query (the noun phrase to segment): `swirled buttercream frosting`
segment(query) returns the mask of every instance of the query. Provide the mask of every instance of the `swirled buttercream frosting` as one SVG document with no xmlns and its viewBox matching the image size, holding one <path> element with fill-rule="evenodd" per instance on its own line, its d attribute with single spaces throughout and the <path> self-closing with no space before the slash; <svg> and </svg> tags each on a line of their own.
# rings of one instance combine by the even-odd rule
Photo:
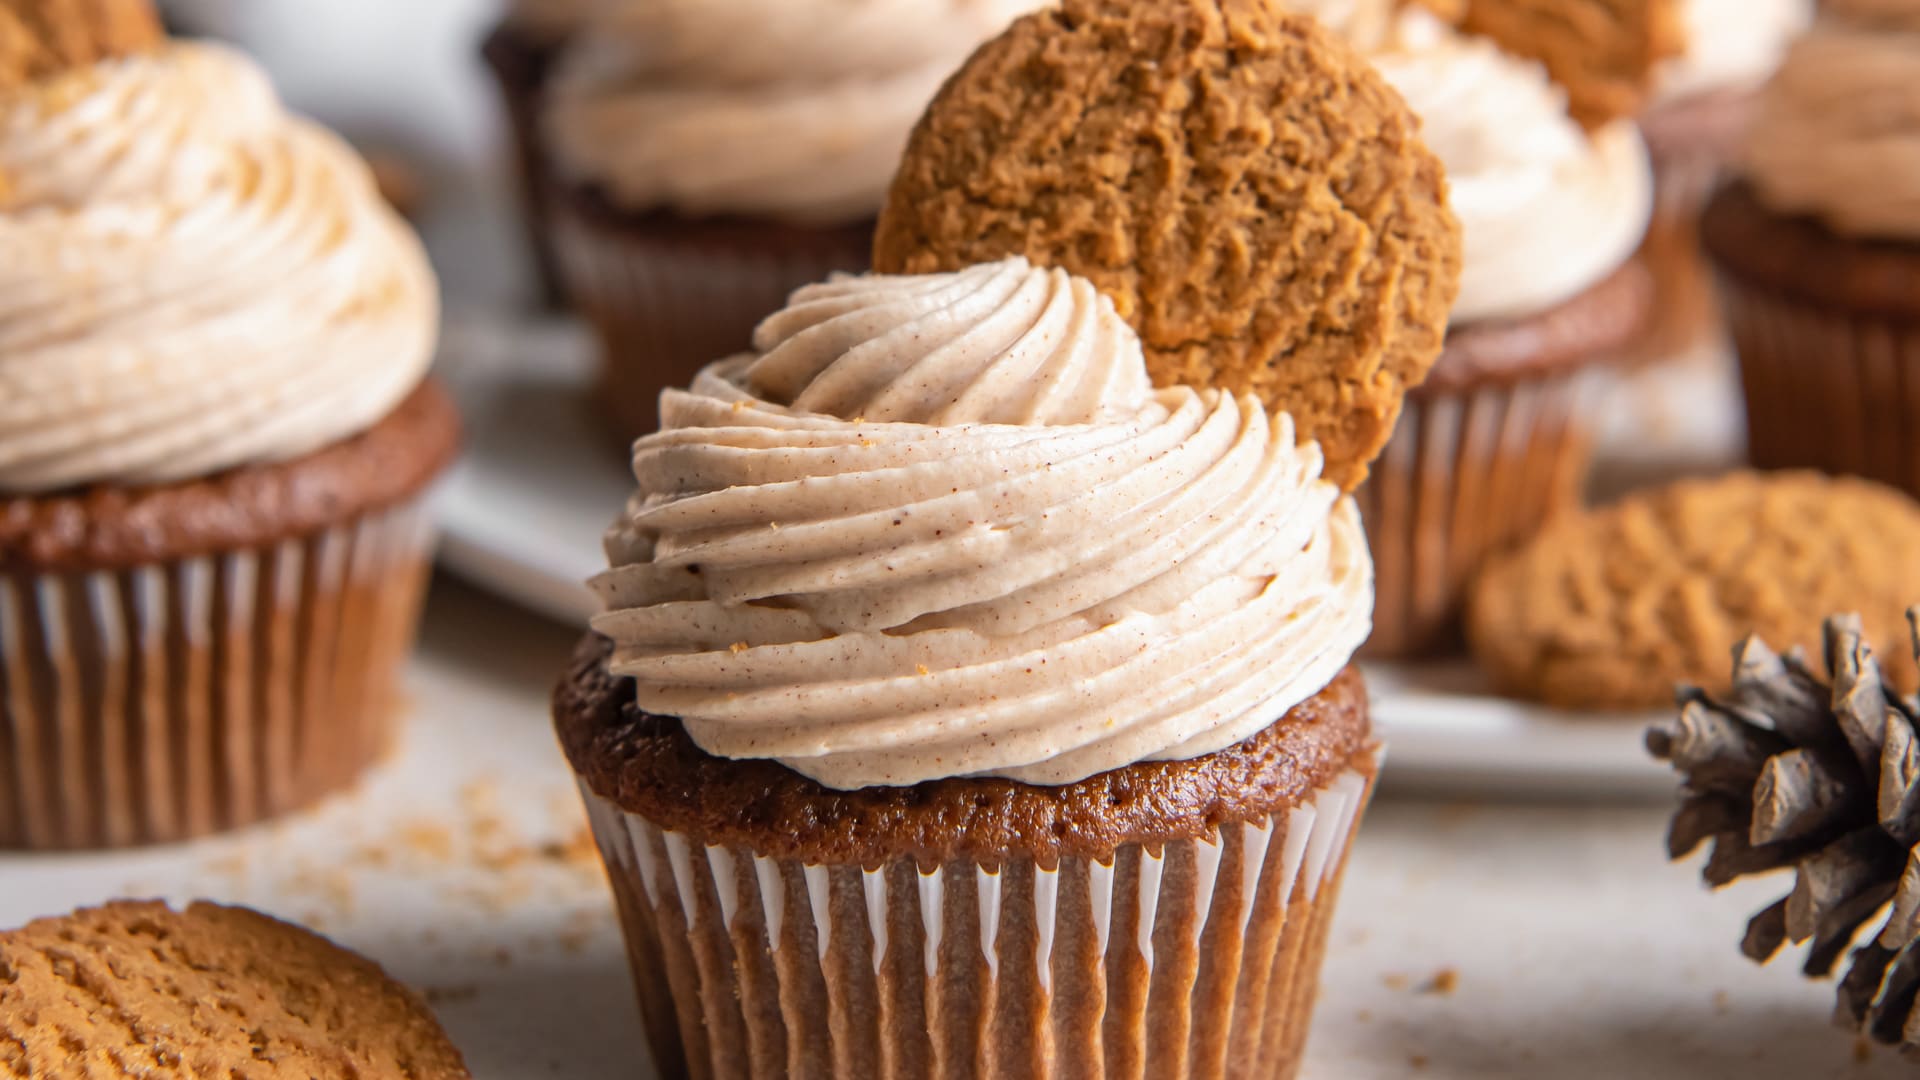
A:
<svg viewBox="0 0 1920 1080">
<path fill-rule="evenodd" d="M 805 288 L 757 329 L 755 351 L 710 365 L 687 390 L 662 395 L 663 430 L 634 444 L 636 494 L 607 537 L 610 568 L 592 582 L 606 607 L 593 626 L 614 642 L 610 670 L 633 679 L 640 708 L 680 718 L 701 748 L 720 757 L 773 759 L 841 790 L 980 774 L 1057 785 L 1144 760 L 1190 758 L 1222 749 L 1272 724 L 1343 669 L 1370 629 L 1372 571 L 1355 505 L 1323 478 L 1317 444 L 1296 445 L 1290 417 L 1266 414 L 1257 400 L 1188 388 L 1152 389 L 1137 338 L 1090 283 L 1016 259 L 941 275 L 848 277 Z"/>
<path fill-rule="evenodd" d="M 417 239 L 379 197 L 366 165 L 338 138 L 285 112 L 262 72 L 246 58 L 217 45 L 177 43 L 151 55 L 108 61 L 0 94 L 0 372 L 0 491 L 35 492 L 86 484 L 168 482 L 307 453 L 369 427 L 395 408 L 421 379 L 429 362 L 437 319 L 436 287 Z"/>
<path fill-rule="evenodd" d="M 912 127 L 943 80 L 977 46 L 1041 0 L 627 0 L 596 6 L 576 34 L 549 93 L 547 127 L 558 164 L 574 181 L 595 186 L 617 205 L 641 212 L 664 207 L 692 215 L 763 215 L 804 224 L 843 224 L 877 214 Z"/>
<path fill-rule="evenodd" d="M 1812 30 L 1793 45 L 1780 69 L 1763 91 L 1744 157 L 1749 176 L 1762 202 L 1779 213 L 1812 215 L 1843 235 L 1906 241 L 1920 240 L 1920 0 L 1835 0 L 1826 4 Z"/>
</svg>

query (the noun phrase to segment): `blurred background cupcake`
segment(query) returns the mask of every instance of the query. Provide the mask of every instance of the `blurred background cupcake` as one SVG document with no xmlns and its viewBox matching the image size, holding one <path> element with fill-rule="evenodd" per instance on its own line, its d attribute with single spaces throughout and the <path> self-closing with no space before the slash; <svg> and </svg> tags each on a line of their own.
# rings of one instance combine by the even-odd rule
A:
<svg viewBox="0 0 1920 1080">
<path fill-rule="evenodd" d="M 1406 658 L 1458 646 L 1461 607 L 1470 577 L 1488 555 L 1532 534 L 1552 513 L 1578 503 L 1589 462 L 1593 424 L 1612 368 L 1643 324 L 1651 297 L 1645 273 L 1630 257 L 1645 233 L 1652 200 L 1647 152 L 1631 120 L 1619 116 L 1588 131 L 1569 114 L 1569 96 L 1541 63 L 1512 54 L 1490 38 L 1462 32 L 1424 9 L 1393 10 L 1394 4 L 1295 3 L 1319 15 L 1361 48 L 1422 118 L 1424 138 L 1446 165 L 1451 205 L 1464 231 L 1464 270 L 1444 352 L 1423 385 L 1411 392 L 1391 440 L 1358 494 L 1376 563 L 1375 627 L 1367 655 Z"/>
<path fill-rule="evenodd" d="M 424 494 L 455 453 L 458 423 L 448 398 L 426 375 L 437 331 L 438 290 L 418 241 L 379 196 L 367 165 L 333 135 L 284 111 L 262 71 L 227 47 L 164 40 L 146 0 L 54 7 L 38 34 L 8 41 L 0 81 L 0 347 L 0 643 L 0 848 L 90 847 L 176 840 L 283 812 L 348 784 L 392 742 L 398 686 L 431 556 Z"/>
<path fill-rule="evenodd" d="M 654 427 L 659 389 L 686 381 L 699 366 L 746 346 L 752 326 L 803 282 L 868 265 L 873 223 L 909 129 L 942 80 L 979 42 L 997 32 L 1036 0 L 888 0 L 858 4 L 780 0 L 605 0 L 567 12 L 518 13 L 501 33 L 516 42 L 561 41 L 525 87 L 507 86 L 514 111 L 537 114 L 521 139 L 532 166 L 533 223 L 557 270 L 559 290 L 594 325 L 603 354 L 603 401 L 623 439 Z"/>
<path fill-rule="evenodd" d="M 1640 256 L 1653 275 L 1655 302 L 1645 341 L 1646 358 L 1652 360 L 1709 360 L 1723 355 L 1724 331 L 1709 272 L 1699 248 L 1698 216 L 1727 165 L 1734 161 L 1752 115 L 1758 90 L 1778 64 L 1790 40 L 1808 23 L 1814 6 L 1812 0 L 1680 0 L 1685 45 L 1682 53 L 1661 63 L 1654 97 L 1639 121 L 1653 164 L 1656 206 Z"/>
<path fill-rule="evenodd" d="M 1739 359 L 1747 409 L 1750 459 L 1761 468 L 1805 467 L 1867 476 L 1920 493 L 1920 93 L 1920 0 L 1828 0 L 1813 28 L 1795 44 L 1762 95 L 1737 176 L 1709 204 L 1702 226 Z"/>
</svg>

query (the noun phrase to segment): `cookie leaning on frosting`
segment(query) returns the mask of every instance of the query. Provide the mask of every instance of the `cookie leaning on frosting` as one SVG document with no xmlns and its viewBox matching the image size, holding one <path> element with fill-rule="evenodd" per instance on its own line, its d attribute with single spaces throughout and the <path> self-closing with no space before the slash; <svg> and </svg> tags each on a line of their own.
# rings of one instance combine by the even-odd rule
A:
<svg viewBox="0 0 1920 1080">
<path fill-rule="evenodd" d="M 222 45 L 161 41 L 144 51 L 80 63 L 0 90 L 0 345 L 0 695 L 0 717 L 13 733 L 0 757 L 0 848 L 113 846 L 175 840 L 283 812 L 347 784 L 390 743 L 397 684 L 428 567 L 424 491 L 455 454 L 458 422 L 447 395 L 426 378 L 437 322 L 437 290 L 420 244 L 379 197 L 366 165 L 337 137 L 284 112 L 262 72 Z"/>
<path fill-rule="evenodd" d="M 1074 182 L 1053 189 L 1064 205 L 1101 204 L 1114 221 L 1177 220 L 1218 247 L 1167 245 L 1138 267 L 1140 282 L 1233 279 L 1219 255 L 1255 212 L 1211 197 L 1207 169 L 1140 172 L 1195 179 L 1131 193 L 1098 191 L 1100 149 L 1072 132 L 1157 125 L 1168 163 L 1221 154 L 1229 128 L 1250 138 L 1325 118 L 1364 144 L 1358 172 L 1347 144 L 1287 155 L 1268 142 L 1240 159 L 1243 177 L 1282 206 L 1256 251 L 1273 260 L 1297 231 L 1296 262 L 1228 297 L 1216 330 L 1234 356 L 1286 368 L 1258 394 L 1151 381 L 1148 351 L 1122 315 L 1158 286 L 1104 293 L 1039 232 L 1019 255 L 918 274 L 841 278 L 804 288 L 759 327 L 752 352 L 719 361 L 662 400 L 663 429 L 634 444 L 635 496 L 608 536 L 609 569 L 593 582 L 607 608 L 555 695 L 554 718 L 611 872 L 656 1059 L 719 1077 L 833 1074 L 879 1060 L 911 1074 L 1291 1076 L 1298 1066 L 1341 865 L 1378 765 L 1363 685 L 1350 659 L 1369 627 L 1371 569 L 1353 503 L 1337 479 L 1365 469 L 1372 429 L 1398 407 L 1392 384 L 1340 406 L 1319 382 L 1352 380 L 1370 359 L 1417 381 L 1437 346 L 1459 254 L 1438 171 L 1400 102 L 1356 56 L 1313 25 L 1268 5 L 1077 0 L 1018 22 L 948 83 L 926 122 L 973 128 L 987 158 L 1050 152 Z M 1085 63 L 1083 80 L 1033 80 L 1022 97 L 1028 117 L 1081 116 L 1084 124 L 1018 133 L 992 127 L 993 105 L 965 88 L 1006 54 Z M 1216 87 L 1219 126 L 1187 129 L 1161 113 L 1173 88 Z M 1367 277 L 1366 311 L 1330 267 L 1365 251 L 1395 260 L 1388 278 Z M 1320 336 L 1283 362 L 1273 327 Z M 1346 441 L 1335 475 L 1308 425 Z M 1373 198 L 1347 211 L 1325 201 L 1365 181 Z M 911 150 L 895 190 L 935 172 Z M 1318 232 L 1288 215 L 1329 210 L 1338 227 Z M 1127 74 L 1151 66 L 1168 80 L 1149 85 Z M 1090 42 L 1081 19 L 1112 31 Z"/>
</svg>

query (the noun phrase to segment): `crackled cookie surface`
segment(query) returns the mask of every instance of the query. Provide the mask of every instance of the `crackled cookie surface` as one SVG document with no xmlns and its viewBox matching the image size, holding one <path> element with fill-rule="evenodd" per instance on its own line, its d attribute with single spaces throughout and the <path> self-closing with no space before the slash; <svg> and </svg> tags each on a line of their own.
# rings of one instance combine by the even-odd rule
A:
<svg viewBox="0 0 1920 1080">
<path fill-rule="evenodd" d="M 1018 255 L 1093 279 L 1141 334 L 1155 382 L 1254 392 L 1294 416 L 1300 436 L 1321 443 L 1329 477 L 1351 490 L 1390 433 L 1405 389 L 1421 380 L 1437 355 L 1459 276 L 1459 227 L 1448 210 L 1440 163 L 1418 140 L 1418 125 L 1402 100 L 1361 58 L 1305 17 L 1285 15 L 1263 0 L 1183 0 L 1145 5 L 1113 0 L 1071 0 L 1021 20 L 983 48 L 949 81 L 916 130 L 880 221 L 875 266 L 883 272 L 932 272 Z"/>
<path fill-rule="evenodd" d="M 248 910 L 199 902 L 179 912 L 157 902 L 118 902 L 0 932 L 0 1075 L 30 1077 L 246 1078 L 250 1080 L 343 1080 L 360 1077 L 408 1077 L 414 1080 L 462 1080 L 470 1074 L 424 1004 L 370 962 L 300 928 Z"/>
<path fill-rule="evenodd" d="M 1903 611 L 1920 597 L 1920 505 L 1890 489 L 1857 479 L 1831 479 L 1810 473 L 1741 473 L 1707 481 L 1689 481 L 1637 495 L 1608 508 L 1560 517 L 1523 548 L 1490 564 L 1477 583 L 1467 627 L 1475 656 L 1503 692 L 1574 708 L 1656 707 L 1671 702 L 1676 683 L 1689 683 L 1717 693 L 1728 689 L 1730 650 L 1753 633 L 1781 651 L 1800 644 L 1818 664 L 1818 625 L 1821 612 L 1860 612 L 1869 638 L 1898 683 L 1910 689 L 1915 681 Z"/>
</svg>

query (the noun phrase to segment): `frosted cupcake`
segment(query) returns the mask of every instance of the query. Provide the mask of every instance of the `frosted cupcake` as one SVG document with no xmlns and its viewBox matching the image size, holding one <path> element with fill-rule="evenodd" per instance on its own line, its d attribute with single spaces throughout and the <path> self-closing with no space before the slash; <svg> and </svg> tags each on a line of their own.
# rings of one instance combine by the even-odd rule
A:
<svg viewBox="0 0 1920 1080">
<path fill-rule="evenodd" d="M 1303 3 L 1362 49 L 1422 120 L 1422 136 L 1446 166 L 1452 207 L 1464 232 L 1464 265 L 1444 351 L 1425 383 L 1408 396 L 1407 408 L 1359 496 L 1377 567 L 1377 606 L 1370 655 L 1415 656 L 1457 646 L 1465 588 L 1485 556 L 1530 535 L 1551 515 L 1578 502 L 1587 471 L 1595 413 L 1616 362 L 1643 324 L 1649 301 L 1648 281 L 1631 257 L 1644 236 L 1652 199 L 1647 153 L 1630 119 L 1617 119 L 1588 132 L 1569 114 L 1567 97 L 1540 64 L 1508 53 L 1489 38 L 1459 32 L 1423 9 L 1392 12 L 1393 4 Z"/>
<path fill-rule="evenodd" d="M 1915 403 L 1920 397 L 1920 168 L 1920 98 L 1920 3 L 1913 0 L 1829 0 L 1812 30 L 1797 42 L 1763 94 L 1738 177 L 1714 196 L 1702 224 L 1704 242 L 1716 268 L 1745 391 L 1751 460 L 1762 468 L 1803 467 L 1868 476 L 1920 494 L 1920 442 Z"/>
<path fill-rule="evenodd" d="M 1296 1063 L 1341 865 L 1378 762 L 1362 687 L 1348 660 L 1368 631 L 1371 572 L 1355 505 L 1320 475 L 1320 450 L 1250 397 L 1150 387 L 1138 339 L 1090 283 L 1016 259 L 943 276 L 853 278 L 803 289 L 756 333 L 756 351 L 715 365 L 663 399 L 663 430 L 634 446 L 639 493 L 608 538 L 610 570 L 593 583 L 607 607 L 557 697 L 554 714 L 614 880 L 654 1049 L 663 1069 L 717 1076 L 821 1075 L 880 1060 L 914 1073 L 941 1062 L 1014 1075 L 1059 1076 L 1074 1062 L 1107 1076 L 1184 1061 L 1213 1076 L 1229 1062 Z"/>
<path fill-rule="evenodd" d="M 1654 276 L 1656 300 L 1645 349 L 1651 358 L 1689 358 L 1724 346 L 1724 329 L 1713 293 L 1711 278 L 1699 248 L 1698 217 L 1726 167 L 1736 159 L 1759 89 L 1778 64 L 1792 38 L 1808 24 L 1814 5 L 1812 0 L 1683 0 L 1680 6 L 1686 43 L 1682 54 L 1664 62 L 1658 72 L 1655 96 L 1639 122 L 1652 158 L 1655 180 L 1655 211 L 1640 255 Z"/>
<path fill-rule="evenodd" d="M 222 46 L 161 41 L 156 30 L 137 45 L 0 87 L 0 415 L 0 732 L 0 848 L 90 847 L 176 840 L 285 812 L 349 783 L 390 744 L 401 668 L 427 572 L 429 531 L 421 497 L 455 452 L 458 424 L 446 395 L 425 378 L 437 326 L 436 286 L 418 242 L 378 196 L 367 167 L 337 138 L 284 112 L 260 70 Z M 91 29 L 80 19 L 54 35 L 67 43 Z"/>
<path fill-rule="evenodd" d="M 564 291 L 598 331 L 604 361 L 601 400 L 622 437 L 638 435 L 656 425 L 655 397 L 663 387 L 683 384 L 706 362 L 746 346 L 752 327 L 800 284 L 867 265 L 875 216 L 909 129 L 942 80 L 979 41 L 998 31 L 1035 0 L 886 0 L 853 4 L 839 0 L 656 0 L 599 4 L 571 36 L 543 91 L 540 169 Z"/>
</svg>

